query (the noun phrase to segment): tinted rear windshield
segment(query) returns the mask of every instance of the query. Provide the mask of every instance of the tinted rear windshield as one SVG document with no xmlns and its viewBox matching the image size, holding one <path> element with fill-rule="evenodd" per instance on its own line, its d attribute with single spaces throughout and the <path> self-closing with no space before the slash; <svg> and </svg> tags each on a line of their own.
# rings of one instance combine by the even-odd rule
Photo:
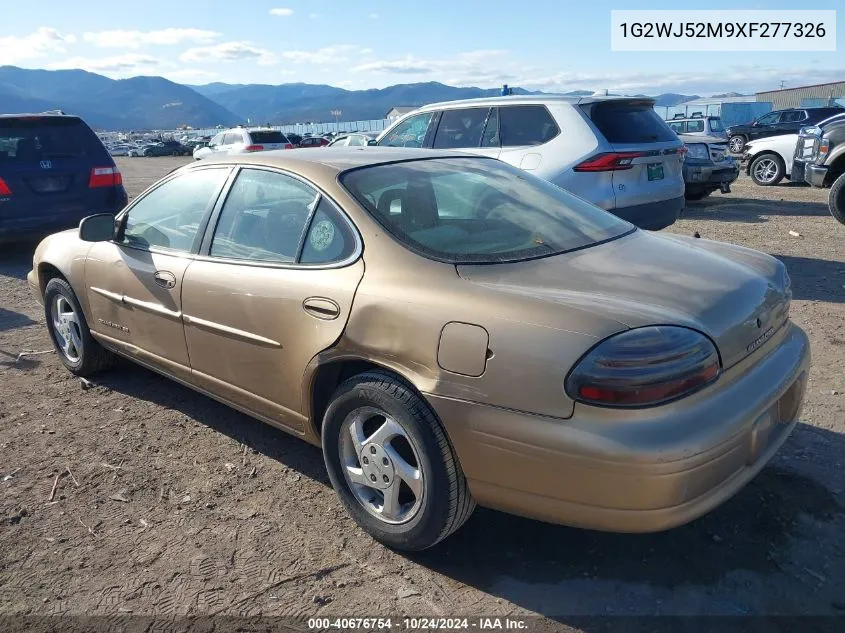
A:
<svg viewBox="0 0 845 633">
<path fill-rule="evenodd" d="M 547 182 L 509 165 L 490 159 L 468 157 L 417 160 L 360 168 L 344 173 L 340 182 L 385 229 L 414 251 L 436 260 L 454 263 L 496 263 L 552 255 L 597 244 L 632 231 L 632 225 Z"/>
<path fill-rule="evenodd" d="M 42 118 L 34 117 L 18 119 L 0 118 L 0 162 L 37 162 L 44 160 L 90 156 L 98 156 L 105 153 L 100 142 L 89 128 L 78 118 Z"/>
<path fill-rule="evenodd" d="M 283 144 L 288 142 L 287 138 L 279 131 L 253 131 L 249 132 L 252 142 L 257 144 L 266 143 L 268 144 L 277 143 Z"/>
<path fill-rule="evenodd" d="M 609 143 L 637 143 L 666 142 L 676 140 L 675 135 L 668 126 L 653 109 L 649 103 L 611 102 L 594 103 L 588 110 L 592 121 Z"/>
</svg>

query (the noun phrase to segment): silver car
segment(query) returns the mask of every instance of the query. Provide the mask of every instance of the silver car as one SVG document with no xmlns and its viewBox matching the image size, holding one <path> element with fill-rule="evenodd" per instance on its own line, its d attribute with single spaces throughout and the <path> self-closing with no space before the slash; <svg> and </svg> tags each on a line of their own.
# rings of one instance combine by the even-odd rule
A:
<svg viewBox="0 0 845 633">
<path fill-rule="evenodd" d="M 282 149 L 293 149 L 293 145 L 281 131 L 272 129 L 251 129 L 239 127 L 221 132 L 212 138 L 207 145 L 196 147 L 193 152 L 194 159 L 199 160 L 213 156 L 241 154 Z"/>
</svg>

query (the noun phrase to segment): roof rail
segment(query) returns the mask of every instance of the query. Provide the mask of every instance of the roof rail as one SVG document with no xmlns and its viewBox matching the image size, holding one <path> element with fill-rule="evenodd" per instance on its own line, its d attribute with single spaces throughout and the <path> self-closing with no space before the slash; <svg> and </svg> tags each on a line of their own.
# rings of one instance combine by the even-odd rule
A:
<svg viewBox="0 0 845 633">
<path fill-rule="evenodd" d="M 59 109 L 54 109 L 52 110 L 47 110 L 42 112 L 41 114 L 52 115 L 65 115 L 67 114 L 63 111 Z"/>
</svg>

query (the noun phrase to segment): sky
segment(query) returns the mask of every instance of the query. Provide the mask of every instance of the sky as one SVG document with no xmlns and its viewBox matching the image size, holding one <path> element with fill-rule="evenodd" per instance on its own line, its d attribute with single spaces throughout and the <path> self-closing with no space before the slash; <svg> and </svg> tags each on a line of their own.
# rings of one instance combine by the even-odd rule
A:
<svg viewBox="0 0 845 633">
<path fill-rule="evenodd" d="M 749 92 L 841 80 L 845 80 L 845 29 L 837 29 L 837 52 L 746 53 L 712 52 L 705 53 L 617 52 L 610 51 L 610 9 L 670 9 L 687 8 L 796 9 L 795 0 L 756 2 L 709 0 L 702 5 L 652 0 L 618 3 L 560 0 L 428 0 L 421 2 L 374 0 L 154 0 L 68 1 L 44 0 L 35 4 L 5 0 L 0 23 L 0 65 L 50 69 L 80 68 L 115 78 L 152 74 L 190 85 L 214 82 L 276 84 L 298 82 L 328 84 L 349 89 L 379 88 L 399 83 L 437 81 L 451 85 L 491 88 L 504 84 L 542 91 L 601 90 L 630 94 L 676 92 L 706 96 L 727 91 Z M 801 9 L 842 9 L 837 17 L 845 16 L 843 0 L 803 0 Z"/>
</svg>

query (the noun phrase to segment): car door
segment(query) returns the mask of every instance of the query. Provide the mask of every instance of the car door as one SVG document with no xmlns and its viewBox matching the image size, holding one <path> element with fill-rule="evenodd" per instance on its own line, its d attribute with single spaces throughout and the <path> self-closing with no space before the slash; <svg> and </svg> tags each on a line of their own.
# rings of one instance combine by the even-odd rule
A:
<svg viewBox="0 0 845 633">
<path fill-rule="evenodd" d="M 780 121 L 782 113 L 778 111 L 774 111 L 767 114 L 756 120 L 755 124 L 750 127 L 748 135 L 750 140 L 771 136 L 777 134 L 777 125 Z"/>
<path fill-rule="evenodd" d="M 190 368 L 182 321 L 181 295 L 184 272 L 190 266 L 192 254 L 198 248 L 203 228 L 231 170 L 227 167 L 209 166 L 178 173 L 141 196 L 117 218 L 121 228 L 113 241 L 95 243 L 89 251 L 85 264 L 85 282 L 92 319 L 89 325 L 96 337 L 103 339 L 145 364 L 184 380 L 190 379 Z"/>
<path fill-rule="evenodd" d="M 315 187 L 294 176 L 270 168 L 242 168 L 211 221 L 199 255 L 186 272 L 182 292 L 183 319 L 194 384 L 271 423 L 301 432 L 305 423 L 302 381 L 308 363 L 320 352 L 334 344 L 342 334 L 364 266 L 360 259 L 361 245 L 357 232 L 337 207 Z"/>
<path fill-rule="evenodd" d="M 457 149 L 471 153 L 497 158 L 500 152 L 498 133 L 498 109 L 485 106 L 474 108 L 457 108 L 444 110 L 440 115 L 431 145 L 434 149 Z"/>
<path fill-rule="evenodd" d="M 780 120 L 776 126 L 777 130 L 777 134 L 797 134 L 801 126 L 803 125 L 807 118 L 807 113 L 803 110 L 790 110 L 782 113 Z"/>
<path fill-rule="evenodd" d="M 430 134 L 430 129 L 436 126 L 435 112 L 430 111 L 407 117 L 399 121 L 383 135 L 378 142 L 379 146 L 397 147 L 418 148 L 425 147 L 427 138 Z M 433 119 L 435 119 L 435 125 L 430 125 Z"/>
<path fill-rule="evenodd" d="M 498 158 L 503 161 L 527 171 L 537 170 L 542 164 L 543 154 L 539 147 L 557 136 L 561 131 L 545 105 L 526 105 L 502 106 L 498 108 L 499 137 L 501 148 Z"/>
</svg>

